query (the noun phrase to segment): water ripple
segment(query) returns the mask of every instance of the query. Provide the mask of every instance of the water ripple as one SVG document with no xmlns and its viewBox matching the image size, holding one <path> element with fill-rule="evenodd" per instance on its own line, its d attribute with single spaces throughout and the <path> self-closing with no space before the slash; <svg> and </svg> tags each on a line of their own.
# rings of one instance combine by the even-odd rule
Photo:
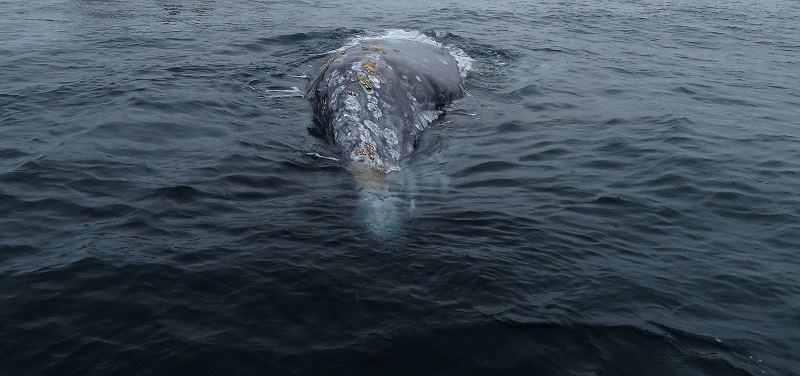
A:
<svg viewBox="0 0 800 376">
<path fill-rule="evenodd" d="M 9 72 L 0 83 L 0 324 L 0 368 L 18 373 L 387 374 L 790 374 L 798 368 L 800 274 L 795 261 L 800 234 L 798 100 L 796 3 L 788 1 L 667 4 L 587 1 L 532 5 L 521 1 L 479 2 L 431 8 L 429 4 L 289 1 L 224 3 L 199 1 L 154 3 L 76 2 L 70 7 L 50 2 L 4 3 L 0 71 Z M 300 87 L 333 48 L 391 27 L 411 31 L 460 48 L 476 62 L 464 81 L 467 94 L 439 123 L 419 135 L 419 146 L 387 180 L 383 190 L 362 186 L 340 162 L 311 156 L 338 156 L 337 145 L 307 132 L 313 121 L 308 101 L 298 98 L 272 98 L 267 91 Z"/>
</svg>

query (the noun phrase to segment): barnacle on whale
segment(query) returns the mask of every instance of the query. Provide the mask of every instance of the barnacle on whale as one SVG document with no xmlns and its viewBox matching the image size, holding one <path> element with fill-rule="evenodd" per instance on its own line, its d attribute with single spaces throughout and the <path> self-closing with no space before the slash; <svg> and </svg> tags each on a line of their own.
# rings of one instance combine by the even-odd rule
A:
<svg viewBox="0 0 800 376">
<path fill-rule="evenodd" d="M 341 56 L 346 52 L 344 51 L 339 51 L 333 55 L 324 63 L 320 69 L 320 70 L 324 70 L 326 68 L 337 58 Z"/>
<path fill-rule="evenodd" d="M 364 144 L 364 148 L 357 148 L 355 151 L 355 155 L 360 155 L 367 156 L 370 160 L 374 160 L 375 156 L 375 148 L 369 141 L 365 141 Z"/>
<path fill-rule="evenodd" d="M 379 74 L 379 71 L 376 64 L 373 60 L 367 60 L 361 63 L 361 67 L 366 73 L 371 75 L 375 75 Z"/>
<path fill-rule="evenodd" d="M 383 48 L 379 46 L 375 45 L 363 45 L 362 48 L 362 50 L 367 51 L 372 51 L 379 52 L 385 55 L 387 54 L 386 50 Z"/>
<path fill-rule="evenodd" d="M 367 77 L 366 75 L 359 73 L 356 77 L 359 82 L 365 89 L 370 90 L 373 88 L 370 81 Z"/>
</svg>

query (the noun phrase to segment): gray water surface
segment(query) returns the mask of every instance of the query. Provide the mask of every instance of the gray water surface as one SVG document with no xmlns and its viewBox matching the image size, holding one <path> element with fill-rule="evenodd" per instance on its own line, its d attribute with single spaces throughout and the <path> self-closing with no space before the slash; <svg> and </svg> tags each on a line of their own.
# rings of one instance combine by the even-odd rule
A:
<svg viewBox="0 0 800 376">
<path fill-rule="evenodd" d="M 0 369 L 11 374 L 262 374 L 789 375 L 800 372 L 800 88 L 800 5 L 794 1 L 660 1 L 496 2 L 218 1 L 38 1 L 0 1 L 0 289 Z M 466 56 L 465 98 L 456 102 L 441 123 L 429 128 L 382 192 L 368 190 L 335 159 L 337 146 L 310 134 L 312 104 L 297 95 L 333 50 L 362 37 L 391 33 L 427 38 Z"/>
</svg>

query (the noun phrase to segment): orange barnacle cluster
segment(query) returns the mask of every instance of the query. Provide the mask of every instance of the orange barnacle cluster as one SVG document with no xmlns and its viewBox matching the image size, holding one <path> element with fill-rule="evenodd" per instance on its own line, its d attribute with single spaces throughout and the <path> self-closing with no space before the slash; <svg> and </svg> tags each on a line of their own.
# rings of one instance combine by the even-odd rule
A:
<svg viewBox="0 0 800 376">
<path fill-rule="evenodd" d="M 339 51 L 333 55 L 324 63 L 320 69 L 320 70 L 324 70 L 326 68 L 336 59 L 346 53 L 344 52 L 346 51 Z"/>
<path fill-rule="evenodd" d="M 367 60 L 361 63 L 361 67 L 367 74 L 374 75 L 378 75 L 379 71 L 376 63 L 372 60 Z"/>
<path fill-rule="evenodd" d="M 367 77 L 366 75 L 359 73 L 356 77 L 359 82 L 364 88 L 368 90 L 372 90 L 373 88 L 370 81 Z"/>
<path fill-rule="evenodd" d="M 367 51 L 372 51 L 379 52 L 385 55 L 387 54 L 386 50 L 383 48 L 379 46 L 375 45 L 363 45 L 362 48 L 362 50 Z"/>
<path fill-rule="evenodd" d="M 369 141 L 365 141 L 364 144 L 364 149 L 359 148 L 355 150 L 355 155 L 359 155 L 366 156 L 371 160 L 374 160 L 375 156 L 375 148 Z"/>
</svg>

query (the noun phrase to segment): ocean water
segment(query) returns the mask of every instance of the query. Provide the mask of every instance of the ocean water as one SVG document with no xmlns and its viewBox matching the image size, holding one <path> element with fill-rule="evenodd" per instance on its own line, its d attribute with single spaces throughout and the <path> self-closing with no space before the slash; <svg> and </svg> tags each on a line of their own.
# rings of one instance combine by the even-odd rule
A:
<svg viewBox="0 0 800 376">
<path fill-rule="evenodd" d="M 91 0 L 0 1 L 0 374 L 123 374 L 674 375 L 800 375 L 800 3 L 792 0 L 642 0 L 400 2 L 151 0 L 131 2 Z M 361 186 L 337 158 L 336 146 L 309 133 L 312 122 L 311 104 L 301 96 L 306 84 L 333 50 L 368 36 L 398 36 L 437 43 L 460 57 L 467 93 L 440 122 L 425 131 L 419 145 L 381 191 Z"/>
</svg>

